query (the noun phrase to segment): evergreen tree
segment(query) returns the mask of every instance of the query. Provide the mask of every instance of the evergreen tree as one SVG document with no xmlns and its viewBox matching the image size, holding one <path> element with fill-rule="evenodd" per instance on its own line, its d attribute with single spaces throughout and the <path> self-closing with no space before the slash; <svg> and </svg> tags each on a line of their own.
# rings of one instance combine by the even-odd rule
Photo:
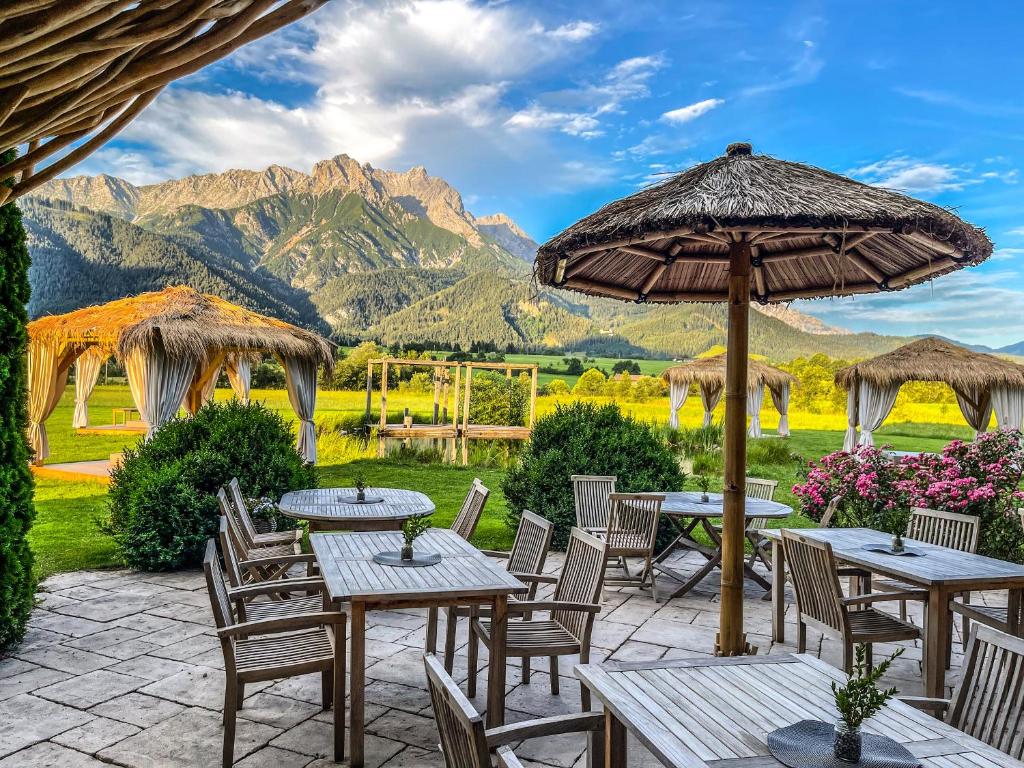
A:
<svg viewBox="0 0 1024 768">
<path fill-rule="evenodd" d="M 20 211 L 13 202 L 0 207 L 0 648 L 14 644 L 23 637 L 33 601 L 34 589 L 31 552 L 26 537 L 34 516 L 32 476 L 28 465 L 29 451 L 25 437 L 27 424 L 25 351 L 27 343 L 27 321 L 26 304 L 29 298 L 28 268 L 29 258 Z M 11 150 L 0 155 L 0 165 L 9 162 L 15 155 Z"/>
</svg>

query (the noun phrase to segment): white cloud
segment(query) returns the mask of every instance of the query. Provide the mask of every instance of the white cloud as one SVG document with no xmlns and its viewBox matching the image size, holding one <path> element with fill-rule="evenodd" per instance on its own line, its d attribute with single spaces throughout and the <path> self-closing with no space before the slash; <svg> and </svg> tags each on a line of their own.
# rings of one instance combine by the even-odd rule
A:
<svg viewBox="0 0 1024 768">
<path fill-rule="evenodd" d="M 907 192 L 928 193 L 937 193 L 950 190 L 961 190 L 966 186 L 980 183 L 979 179 L 969 177 L 970 168 L 966 166 L 956 166 L 948 164 L 924 162 L 903 156 L 886 159 L 851 169 L 848 173 L 873 185 Z"/>
<path fill-rule="evenodd" d="M 576 21 L 570 23 L 564 24 L 556 28 L 549 33 L 552 38 L 566 40 L 574 42 L 585 40 L 595 35 L 599 31 L 599 26 L 595 23 L 584 21 Z"/>
<path fill-rule="evenodd" d="M 1024 226 L 1016 227 L 1011 229 L 1007 231 L 1007 234 L 1017 236 L 1024 236 Z"/>
<path fill-rule="evenodd" d="M 679 108 L 663 113 L 662 119 L 668 122 L 675 123 L 685 123 L 693 120 L 703 115 L 724 103 L 724 99 L 710 98 Z"/>
<path fill-rule="evenodd" d="M 512 115 L 504 124 L 509 127 L 519 129 L 557 129 L 569 135 L 591 138 L 601 135 L 600 122 L 594 117 L 587 114 L 549 111 L 536 104 L 532 104 L 527 108 Z"/>
</svg>

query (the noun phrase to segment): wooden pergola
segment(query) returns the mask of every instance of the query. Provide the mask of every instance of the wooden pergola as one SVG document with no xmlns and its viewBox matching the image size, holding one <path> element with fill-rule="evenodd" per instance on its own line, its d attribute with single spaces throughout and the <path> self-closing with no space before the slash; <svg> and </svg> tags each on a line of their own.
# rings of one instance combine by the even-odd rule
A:
<svg viewBox="0 0 1024 768">
<path fill-rule="evenodd" d="M 144 110 L 170 82 L 193 73 L 247 44 L 295 21 L 323 5 L 327 0 L 78 0 L 4 0 L 0 7 L 0 152 L 23 147 L 22 155 L 0 165 L 0 179 L 15 178 L 14 186 L 0 185 L 0 204 L 27 193 L 75 165 L 112 138 Z"/>
</svg>

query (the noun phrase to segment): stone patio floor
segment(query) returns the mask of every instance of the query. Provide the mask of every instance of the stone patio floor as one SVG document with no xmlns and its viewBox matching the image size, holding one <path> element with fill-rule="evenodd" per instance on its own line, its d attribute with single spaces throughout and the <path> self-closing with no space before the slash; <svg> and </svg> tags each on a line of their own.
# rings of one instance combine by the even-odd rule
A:
<svg viewBox="0 0 1024 768">
<path fill-rule="evenodd" d="M 0 659 L 0 768 L 99 768 L 110 764 L 135 768 L 197 768 L 220 765 L 223 661 L 201 572 L 154 574 L 122 571 L 80 571 L 53 576 L 42 583 L 26 640 Z M 442 766 L 422 664 L 425 612 L 395 611 L 369 614 L 367 649 L 367 766 L 401 768 Z M 660 603 L 634 588 L 609 588 L 594 631 L 592 661 L 669 659 L 710 653 L 718 623 L 718 582 L 714 575 L 684 597 Z M 319 675 L 249 686 L 239 721 L 235 752 L 238 768 L 321 768 L 332 765 L 330 713 L 321 711 Z M 550 695 L 546 661 L 536 660 L 530 685 L 522 685 L 518 659 L 509 666 L 507 716 L 509 722 L 580 710 L 579 685 L 572 676 L 573 658 L 561 659 L 561 696 Z M 526 765 L 571 768 L 582 765 L 583 736 L 567 736 L 526 743 L 516 750 Z M 766 654 L 795 652 L 795 624 L 787 626 L 787 644 L 771 644 L 770 603 L 759 599 L 764 592 L 749 584 L 745 615 L 749 641 Z M 921 694 L 920 643 L 915 643 L 892 666 L 887 679 L 905 694 Z M 841 652 L 838 644 L 809 632 L 809 651 L 838 666 Z M 463 684 L 466 678 L 465 625 L 462 621 L 455 677 Z M 639 744 L 631 745 L 631 765 L 655 765 Z M 946 682 L 954 685 L 962 656 L 956 631 L 952 667 Z M 552 554 L 548 570 L 557 572 L 561 557 Z M 920 626 L 920 608 L 912 605 L 910 614 Z M 796 611 L 790 602 L 786 618 L 792 623 Z M 892 648 L 876 645 L 876 655 Z M 671 583 L 660 578 L 661 592 Z M 996 602 L 1000 595 L 982 596 Z"/>
</svg>

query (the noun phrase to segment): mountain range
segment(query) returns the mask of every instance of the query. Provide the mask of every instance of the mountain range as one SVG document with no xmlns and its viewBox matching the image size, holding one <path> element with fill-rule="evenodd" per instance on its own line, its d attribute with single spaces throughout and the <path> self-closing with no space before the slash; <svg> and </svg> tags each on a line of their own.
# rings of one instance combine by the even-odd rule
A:
<svg viewBox="0 0 1024 768">
<path fill-rule="evenodd" d="M 507 215 L 474 216 L 451 185 L 418 166 L 405 172 L 386 171 L 342 155 L 317 163 L 308 173 L 274 165 L 261 171 L 235 170 L 139 186 L 110 175 L 69 177 L 48 182 L 22 204 L 32 257 L 30 314 L 34 317 L 182 283 L 348 341 L 369 338 L 388 344 L 419 344 L 467 348 L 475 343 L 495 344 L 499 349 L 585 351 L 593 354 L 676 357 L 695 355 L 725 342 L 725 308 L 711 305 L 641 306 L 539 288 L 531 282 L 531 264 L 538 245 Z M 789 307 L 757 307 L 751 322 L 751 351 L 780 361 L 820 352 L 849 360 L 896 348 L 905 338 L 844 331 Z"/>
</svg>

